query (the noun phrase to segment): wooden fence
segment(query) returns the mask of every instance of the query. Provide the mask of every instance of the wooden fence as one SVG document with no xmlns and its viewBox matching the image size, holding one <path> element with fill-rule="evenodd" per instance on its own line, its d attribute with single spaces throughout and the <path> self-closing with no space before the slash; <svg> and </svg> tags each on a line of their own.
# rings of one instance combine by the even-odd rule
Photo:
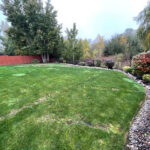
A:
<svg viewBox="0 0 150 150">
<path fill-rule="evenodd" d="M 0 65 L 10 65 L 25 64 L 29 64 L 35 59 L 40 60 L 38 61 L 42 62 L 42 60 L 40 56 L 11 56 L 3 55 L 1 56 L 0 57 Z"/>
</svg>

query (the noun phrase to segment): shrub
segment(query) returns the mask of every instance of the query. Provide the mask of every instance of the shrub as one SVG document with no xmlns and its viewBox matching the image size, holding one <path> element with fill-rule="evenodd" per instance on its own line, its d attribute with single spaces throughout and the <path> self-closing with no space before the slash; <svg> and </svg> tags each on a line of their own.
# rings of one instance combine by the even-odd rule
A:
<svg viewBox="0 0 150 150">
<path fill-rule="evenodd" d="M 126 66 L 124 66 L 123 69 L 123 71 L 127 73 L 131 73 L 132 75 L 132 72 L 136 69 L 134 67 Z"/>
<path fill-rule="evenodd" d="M 150 74 L 144 74 L 142 78 L 144 82 L 149 83 L 150 83 Z"/>
<path fill-rule="evenodd" d="M 133 58 L 132 63 L 135 68 L 135 74 L 138 76 L 142 77 L 142 75 L 146 74 L 150 74 L 150 51 L 146 53 L 141 53 L 138 55 L 134 57 Z"/>
<path fill-rule="evenodd" d="M 105 61 L 105 65 L 106 65 L 108 69 L 113 69 L 114 63 L 114 61 L 112 60 L 107 60 Z"/>
<path fill-rule="evenodd" d="M 74 60 L 74 63 L 72 64 L 76 65 L 79 64 L 79 60 Z"/>
<path fill-rule="evenodd" d="M 95 62 L 95 66 L 100 67 L 101 65 L 101 60 L 96 60 Z"/>
<path fill-rule="evenodd" d="M 37 64 L 41 62 L 37 59 L 33 59 L 31 62 L 31 64 Z"/>
<path fill-rule="evenodd" d="M 89 66 L 94 66 L 94 61 L 93 60 L 89 60 L 85 63 Z"/>
<path fill-rule="evenodd" d="M 64 59 L 62 57 L 60 58 L 59 59 L 59 63 L 63 63 Z"/>
<path fill-rule="evenodd" d="M 78 66 L 79 65 L 84 66 L 87 64 L 84 62 L 79 62 Z"/>
<path fill-rule="evenodd" d="M 123 69 L 124 72 L 128 72 L 128 70 L 132 67 L 128 66 L 124 66 Z"/>
<path fill-rule="evenodd" d="M 63 60 L 63 63 L 66 63 L 66 60 Z"/>
</svg>

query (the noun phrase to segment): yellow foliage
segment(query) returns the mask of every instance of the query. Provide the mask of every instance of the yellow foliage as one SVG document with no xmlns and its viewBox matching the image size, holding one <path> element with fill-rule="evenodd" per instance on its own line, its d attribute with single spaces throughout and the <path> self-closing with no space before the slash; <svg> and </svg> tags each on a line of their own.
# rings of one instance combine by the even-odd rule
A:
<svg viewBox="0 0 150 150">
<path fill-rule="evenodd" d="M 124 70 L 125 72 L 132 67 L 128 66 L 124 66 L 123 68 L 123 72 Z"/>
<path fill-rule="evenodd" d="M 127 43 L 127 37 L 123 36 L 121 36 L 120 41 L 121 44 L 124 45 Z"/>
</svg>

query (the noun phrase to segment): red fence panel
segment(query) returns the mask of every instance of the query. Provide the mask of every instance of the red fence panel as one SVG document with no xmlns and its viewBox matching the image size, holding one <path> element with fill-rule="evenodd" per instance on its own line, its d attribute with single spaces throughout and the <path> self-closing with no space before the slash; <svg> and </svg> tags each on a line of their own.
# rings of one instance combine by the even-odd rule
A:
<svg viewBox="0 0 150 150">
<path fill-rule="evenodd" d="M 3 55 L 5 56 L 0 56 L 0 65 L 10 65 L 25 64 L 29 64 L 35 59 L 40 60 L 38 61 L 42 62 L 42 60 L 40 56 L 11 56 Z"/>
</svg>

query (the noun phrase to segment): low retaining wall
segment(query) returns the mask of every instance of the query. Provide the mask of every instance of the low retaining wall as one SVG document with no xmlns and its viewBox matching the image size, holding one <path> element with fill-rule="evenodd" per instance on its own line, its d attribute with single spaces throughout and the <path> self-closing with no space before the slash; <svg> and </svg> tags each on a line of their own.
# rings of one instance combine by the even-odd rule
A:
<svg viewBox="0 0 150 150">
<path fill-rule="evenodd" d="M 11 56 L 3 55 L 5 56 L 0 56 L 0 65 L 10 65 L 25 64 L 29 64 L 35 59 L 40 60 L 38 61 L 42 62 L 42 60 L 40 56 Z"/>
</svg>

